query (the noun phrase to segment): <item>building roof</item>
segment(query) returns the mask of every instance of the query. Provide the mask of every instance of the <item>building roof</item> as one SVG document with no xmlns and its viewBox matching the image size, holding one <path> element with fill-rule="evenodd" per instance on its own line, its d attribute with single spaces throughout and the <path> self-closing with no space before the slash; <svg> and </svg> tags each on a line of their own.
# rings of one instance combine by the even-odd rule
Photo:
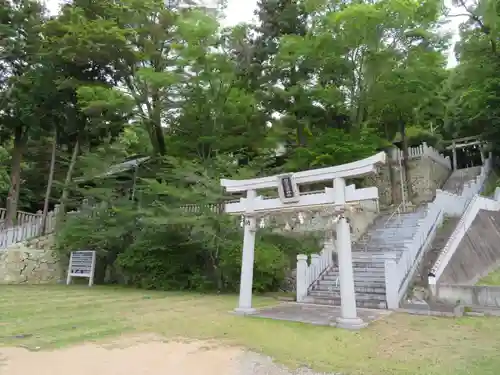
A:
<svg viewBox="0 0 500 375">
<path fill-rule="evenodd" d="M 126 161 L 125 162 L 113 165 L 108 169 L 108 171 L 96 177 L 105 177 L 114 175 L 125 171 L 130 170 L 138 166 L 146 161 L 150 159 L 149 155 L 148 157 L 143 157 L 130 160 Z"/>
<path fill-rule="evenodd" d="M 121 163 L 115 164 L 109 167 L 109 169 L 105 172 L 94 176 L 88 177 L 83 177 L 75 179 L 76 182 L 79 183 L 100 178 L 108 177 L 124 172 L 133 169 L 151 158 L 148 155 L 147 157 L 141 157 L 125 161 Z"/>
</svg>

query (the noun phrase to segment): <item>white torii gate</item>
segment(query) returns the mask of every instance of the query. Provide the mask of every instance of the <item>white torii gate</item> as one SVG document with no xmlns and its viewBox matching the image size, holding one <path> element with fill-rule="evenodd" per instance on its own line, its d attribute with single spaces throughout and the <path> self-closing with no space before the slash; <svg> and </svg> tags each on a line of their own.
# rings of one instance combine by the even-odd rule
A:
<svg viewBox="0 0 500 375">
<path fill-rule="evenodd" d="M 229 192 L 246 192 L 246 198 L 241 198 L 239 202 L 227 203 L 224 208 L 227 213 L 245 216 L 240 286 L 239 305 L 234 311 L 241 314 L 250 314 L 256 311 L 252 307 L 252 296 L 255 238 L 257 227 L 257 219 L 261 216 L 274 212 L 296 211 L 326 208 L 331 208 L 338 216 L 336 227 L 337 232 L 341 303 L 341 316 L 337 321 L 339 327 L 353 329 L 360 328 L 366 325 L 357 315 L 353 274 L 350 231 L 349 224 L 343 214 L 347 206 L 361 201 L 378 199 L 378 189 L 374 187 L 357 189 L 353 186 L 346 187 L 345 177 L 355 178 L 376 172 L 378 165 L 386 163 L 386 154 L 382 152 L 371 157 L 358 161 L 333 167 L 324 168 L 261 178 L 242 180 L 234 180 L 222 179 L 220 184 Z M 315 183 L 328 180 L 333 181 L 334 188 L 325 188 L 325 192 L 300 194 L 299 185 Z M 256 194 L 258 189 L 278 188 L 279 198 L 266 199 Z"/>
</svg>

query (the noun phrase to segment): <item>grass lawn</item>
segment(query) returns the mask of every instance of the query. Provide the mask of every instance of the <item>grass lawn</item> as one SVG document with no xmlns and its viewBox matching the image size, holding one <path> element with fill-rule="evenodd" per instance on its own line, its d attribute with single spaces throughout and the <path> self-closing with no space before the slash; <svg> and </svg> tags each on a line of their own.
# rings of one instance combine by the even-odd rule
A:
<svg viewBox="0 0 500 375">
<path fill-rule="evenodd" d="M 478 281 L 476 285 L 485 285 L 496 286 L 500 286 L 500 268 L 499 268 Z"/>
<path fill-rule="evenodd" d="M 51 348 L 118 335 L 124 333 L 153 332 L 172 338 L 216 338 L 266 354 L 289 366 L 308 365 L 317 370 L 349 374 L 376 375 L 404 374 L 413 375 L 500 375 L 500 318 L 463 318 L 455 319 L 424 317 L 395 314 L 359 332 L 353 332 L 332 328 L 254 318 L 235 316 L 228 313 L 236 304 L 236 296 L 210 296 L 191 294 L 153 292 L 106 287 L 56 286 L 0 286 L 0 343 L 5 346 L 17 346 Z M 256 298 L 256 305 L 275 303 L 274 298 Z"/>
</svg>

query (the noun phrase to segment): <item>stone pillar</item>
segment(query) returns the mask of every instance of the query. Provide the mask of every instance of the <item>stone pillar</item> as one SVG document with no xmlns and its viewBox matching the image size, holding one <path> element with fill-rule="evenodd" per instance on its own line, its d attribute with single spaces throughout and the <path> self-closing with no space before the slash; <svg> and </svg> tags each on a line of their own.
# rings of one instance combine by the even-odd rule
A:
<svg viewBox="0 0 500 375">
<path fill-rule="evenodd" d="M 235 310 L 236 313 L 243 314 L 250 314 L 256 311 L 252 307 L 253 270 L 254 266 L 254 252 L 256 231 L 257 229 L 256 217 L 252 215 L 245 215 L 244 224 L 244 234 L 242 256 L 242 261 L 240 281 L 239 306 Z M 252 201 L 256 196 L 256 191 L 248 191 L 247 196 L 248 202 L 250 206 Z"/>
<path fill-rule="evenodd" d="M 337 320 L 337 327 L 348 329 L 358 329 L 366 327 L 368 325 L 357 316 L 357 312 L 355 296 L 353 268 L 352 261 L 351 238 L 350 228 L 346 218 L 342 215 L 337 222 L 336 226 L 339 273 L 341 301 L 341 316 Z M 335 194 L 335 204 L 345 206 L 345 180 L 342 178 L 336 178 L 334 182 Z"/>
<path fill-rule="evenodd" d="M 296 282 L 296 296 L 297 302 L 303 302 L 307 294 L 307 287 L 308 289 L 307 280 L 307 267 L 308 269 L 307 260 L 307 256 L 301 254 L 297 256 Z"/>
<path fill-rule="evenodd" d="M 452 146 L 453 164 L 453 170 L 457 170 L 457 160 L 456 149 L 456 145 L 455 141 L 452 142 Z"/>
<path fill-rule="evenodd" d="M 364 321 L 357 316 L 357 312 L 355 294 L 353 269 L 352 260 L 351 241 L 350 228 L 346 218 L 342 216 L 339 219 L 337 223 L 337 231 L 339 271 L 341 302 L 341 317 L 337 319 L 337 327 L 349 329 L 359 329 L 368 326 Z"/>
<path fill-rule="evenodd" d="M 313 270 L 316 279 L 319 275 L 322 270 L 320 272 L 321 258 L 319 254 L 311 254 L 311 266 Z"/>
</svg>

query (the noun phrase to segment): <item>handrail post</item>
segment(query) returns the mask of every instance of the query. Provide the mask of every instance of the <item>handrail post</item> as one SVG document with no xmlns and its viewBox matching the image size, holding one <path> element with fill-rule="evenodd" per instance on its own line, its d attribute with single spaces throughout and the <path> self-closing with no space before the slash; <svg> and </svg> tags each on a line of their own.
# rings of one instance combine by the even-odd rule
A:
<svg viewBox="0 0 500 375">
<path fill-rule="evenodd" d="M 308 285 L 307 287 L 308 280 L 307 273 L 308 269 L 307 260 L 307 256 L 300 253 L 297 257 L 296 280 L 296 298 L 297 302 L 302 302 L 307 295 L 307 291 Z"/>
<path fill-rule="evenodd" d="M 399 288 L 400 280 L 398 280 L 397 271 L 397 262 L 393 259 L 387 259 L 384 264 L 385 278 L 386 295 L 387 309 L 395 309 L 399 307 Z"/>
</svg>

